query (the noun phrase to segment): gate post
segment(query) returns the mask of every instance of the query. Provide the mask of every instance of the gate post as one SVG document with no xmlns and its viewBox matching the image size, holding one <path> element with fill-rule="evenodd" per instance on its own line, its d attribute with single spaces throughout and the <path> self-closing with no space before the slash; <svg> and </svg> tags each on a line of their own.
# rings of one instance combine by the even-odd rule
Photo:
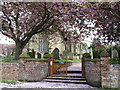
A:
<svg viewBox="0 0 120 90">
<path fill-rule="evenodd" d="M 84 58 L 82 58 L 82 78 L 86 77 L 85 76 L 85 65 Z"/>
<path fill-rule="evenodd" d="M 50 58 L 50 76 L 52 76 L 53 72 L 53 60 L 54 59 Z"/>
</svg>

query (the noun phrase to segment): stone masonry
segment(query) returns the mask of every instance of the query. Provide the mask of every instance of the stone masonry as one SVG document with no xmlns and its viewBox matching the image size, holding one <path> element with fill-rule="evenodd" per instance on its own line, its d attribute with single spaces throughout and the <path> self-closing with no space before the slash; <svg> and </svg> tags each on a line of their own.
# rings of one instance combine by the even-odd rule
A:
<svg viewBox="0 0 120 90">
<path fill-rule="evenodd" d="M 16 80 L 14 81 L 18 80 L 19 70 L 19 63 L 0 63 L 2 68 L 1 69 L 1 79 L 4 80 Z"/>
<path fill-rule="evenodd" d="M 107 61 L 111 58 L 107 57 L 102 57 L 100 61 L 85 61 L 85 77 L 88 83 L 89 84 L 95 86 L 102 86 L 104 88 L 120 88 L 120 64 L 109 64 L 109 61 Z"/>
<path fill-rule="evenodd" d="M 0 68 L 0 70 L 2 73 L 0 77 L 4 80 L 16 80 L 14 81 L 18 80 L 22 80 L 25 81 L 23 80 L 32 81 L 40 81 L 48 75 L 49 71 L 49 62 L 47 61 L 38 61 L 32 60 L 34 61 L 30 60 L 25 60 L 24 62 L 18 63 L 0 63 L 0 64 L 2 68 L 1 70 Z"/>
<path fill-rule="evenodd" d="M 102 87 L 107 88 L 120 88 L 120 64 L 109 64 L 108 59 L 110 58 L 104 58 L 102 59 L 101 60 L 101 68 L 102 72 L 101 70 L 102 74 L 101 72 L 102 83 Z"/>
<path fill-rule="evenodd" d="M 24 59 L 24 63 L 20 63 L 20 65 L 19 69 L 20 67 L 19 80 L 35 81 L 40 81 L 44 78 L 47 77 L 47 76 L 49 72 L 49 65 L 48 61 L 34 61 L 36 60 L 30 61 L 31 60 L 25 61 Z"/>
<path fill-rule="evenodd" d="M 97 86 L 97 87 L 101 86 L 101 78 L 100 65 L 100 61 L 85 61 L 85 77 L 87 81 L 87 83 L 93 86 Z"/>
</svg>

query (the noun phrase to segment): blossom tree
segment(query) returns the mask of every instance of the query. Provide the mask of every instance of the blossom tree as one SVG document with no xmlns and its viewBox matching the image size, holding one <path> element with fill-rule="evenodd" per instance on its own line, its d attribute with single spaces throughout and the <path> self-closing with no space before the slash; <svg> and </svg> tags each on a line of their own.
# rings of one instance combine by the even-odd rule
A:
<svg viewBox="0 0 120 90">
<path fill-rule="evenodd" d="M 97 31 L 96 35 L 100 38 L 101 36 L 104 40 L 102 41 L 105 41 L 106 39 L 107 43 L 111 42 L 115 42 L 117 45 L 117 42 L 120 42 L 120 2 L 110 2 L 112 3 L 107 2 L 103 2 L 101 3 L 88 3 L 84 4 L 85 6 L 84 10 L 82 11 L 86 11 L 84 12 L 88 13 L 86 17 L 87 18 L 92 22 L 94 23 L 95 27 L 95 29 L 93 30 Z"/>
<path fill-rule="evenodd" d="M 86 3 L 66 2 L 4 2 L 2 6 L 2 14 L 3 12 L 2 19 L 2 28 L 0 31 L 5 35 L 14 40 L 16 45 L 15 56 L 16 59 L 18 59 L 20 54 L 21 54 L 23 49 L 27 43 L 28 43 L 32 36 L 38 33 L 47 33 L 49 34 L 56 33 L 60 34 L 63 38 L 65 40 L 69 40 L 69 41 L 78 39 L 85 36 L 89 36 L 92 29 L 97 31 L 97 35 L 100 36 L 104 37 L 109 41 L 115 41 L 115 42 L 120 40 L 119 35 L 120 37 L 120 3 Z M 95 25 L 94 28 L 90 27 L 89 23 L 93 23 Z"/>
<path fill-rule="evenodd" d="M 71 2 L 67 3 L 69 2 L 64 3 L 60 2 L 54 2 L 56 3 L 50 2 L 4 2 L 2 6 L 2 14 L 3 12 L 2 19 L 2 28 L 1 30 L 2 34 L 3 34 L 14 40 L 16 45 L 15 54 L 15 58 L 18 59 L 19 59 L 19 55 L 21 54 L 23 49 L 27 43 L 28 43 L 32 36 L 38 33 L 50 33 L 48 34 L 55 32 L 62 32 L 62 31 L 66 33 L 66 35 L 69 35 L 67 34 L 73 32 L 71 31 L 67 32 L 64 26 L 66 25 L 69 26 L 74 24 L 75 26 L 75 22 L 77 17 L 82 18 L 83 14 L 79 12 L 81 8 L 80 9 L 80 4 L 75 3 Z M 80 27 L 80 22 L 79 25 Z M 80 21 L 79 19 L 78 21 Z"/>
</svg>

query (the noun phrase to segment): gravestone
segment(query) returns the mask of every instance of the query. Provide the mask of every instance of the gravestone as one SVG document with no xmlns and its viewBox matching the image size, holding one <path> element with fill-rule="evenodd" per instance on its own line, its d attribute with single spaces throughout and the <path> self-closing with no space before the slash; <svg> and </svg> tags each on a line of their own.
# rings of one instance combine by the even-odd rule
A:
<svg viewBox="0 0 120 90">
<path fill-rule="evenodd" d="M 66 50 L 63 51 L 62 59 L 67 59 L 68 53 L 68 51 Z"/>
<path fill-rule="evenodd" d="M 75 55 L 71 52 L 69 52 L 68 55 L 68 59 L 73 59 L 73 55 Z"/>
<path fill-rule="evenodd" d="M 118 58 L 119 56 L 118 57 L 118 52 L 115 48 L 112 52 L 112 58 Z"/>
<path fill-rule="evenodd" d="M 56 59 L 60 59 L 59 56 L 59 49 L 57 48 L 56 47 L 52 53 L 53 53 L 53 58 Z"/>
</svg>

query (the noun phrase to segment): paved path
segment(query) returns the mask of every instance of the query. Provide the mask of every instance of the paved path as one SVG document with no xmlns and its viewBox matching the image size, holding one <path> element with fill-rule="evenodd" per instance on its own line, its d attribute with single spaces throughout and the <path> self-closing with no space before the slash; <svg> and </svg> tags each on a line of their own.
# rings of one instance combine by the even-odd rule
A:
<svg viewBox="0 0 120 90">
<path fill-rule="evenodd" d="M 81 63 L 79 62 L 73 62 L 71 66 L 68 67 L 68 71 L 81 71 Z"/>
<path fill-rule="evenodd" d="M 25 83 L 13 85 L 9 84 L 0 83 L 0 88 L 95 88 L 90 86 L 89 85 L 83 84 L 75 84 L 63 83 L 59 83 L 45 82 L 31 82 L 29 83 Z"/>
<path fill-rule="evenodd" d="M 69 72 L 70 71 L 82 71 L 81 68 L 81 62 L 72 62 L 72 65 L 67 68 Z M 60 71 L 67 70 L 65 68 L 61 68 L 61 69 L 58 70 Z"/>
</svg>

